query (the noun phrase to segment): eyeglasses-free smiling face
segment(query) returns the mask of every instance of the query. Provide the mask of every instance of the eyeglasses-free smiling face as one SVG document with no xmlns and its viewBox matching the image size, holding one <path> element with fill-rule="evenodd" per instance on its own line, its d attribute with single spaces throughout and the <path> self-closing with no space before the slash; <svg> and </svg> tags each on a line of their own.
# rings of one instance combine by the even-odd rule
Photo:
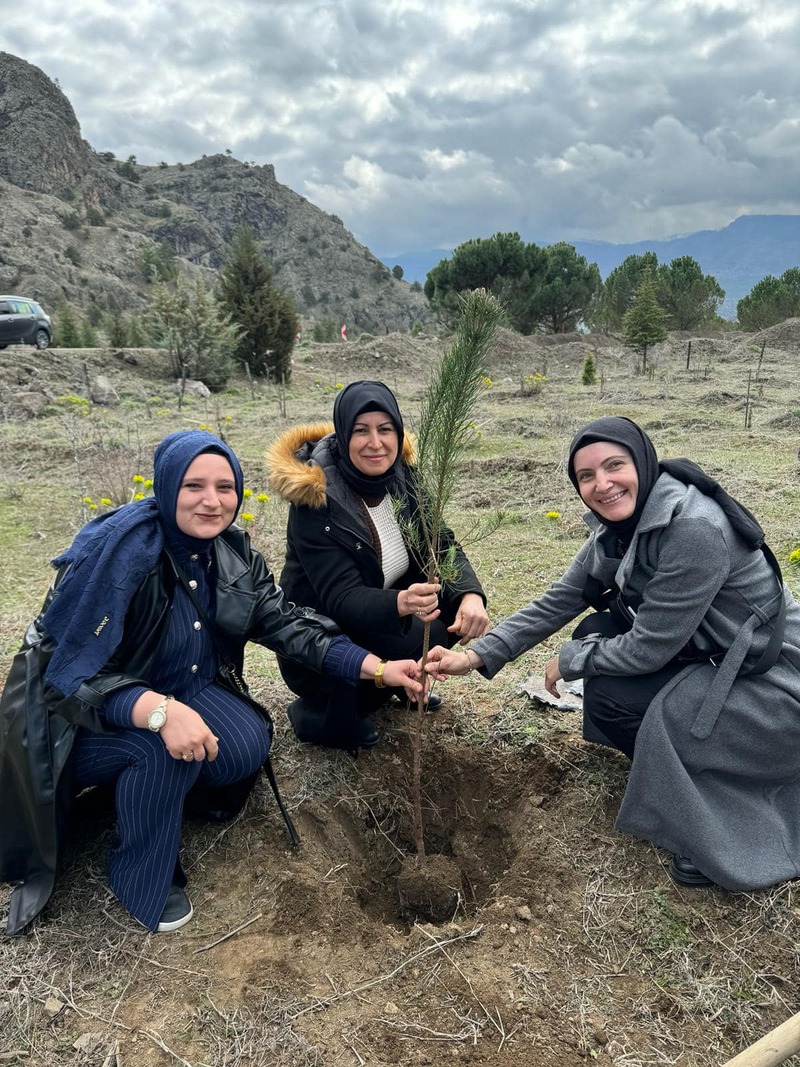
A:
<svg viewBox="0 0 800 1067">
<path fill-rule="evenodd" d="M 349 460 L 359 472 L 368 476 L 379 476 L 385 474 L 396 460 L 398 454 L 399 442 L 398 434 L 393 421 L 385 411 L 370 411 L 357 416 L 353 425 L 348 448 Z"/>
<path fill-rule="evenodd" d="M 212 539 L 225 530 L 233 520 L 238 501 L 233 471 L 226 458 L 214 453 L 203 453 L 195 458 L 186 470 L 177 496 L 175 520 L 180 532 L 196 538 Z"/>
<path fill-rule="evenodd" d="M 573 467 L 580 495 L 585 504 L 607 521 L 621 521 L 630 517 L 635 510 L 639 483 L 638 476 L 631 453 L 624 446 L 611 442 L 594 442 L 578 450 L 573 457 Z"/>
</svg>

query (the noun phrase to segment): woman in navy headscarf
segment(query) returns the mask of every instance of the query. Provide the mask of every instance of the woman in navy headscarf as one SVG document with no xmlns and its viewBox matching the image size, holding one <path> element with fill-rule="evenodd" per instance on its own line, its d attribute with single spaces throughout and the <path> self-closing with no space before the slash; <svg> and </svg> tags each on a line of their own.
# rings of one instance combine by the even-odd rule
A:
<svg viewBox="0 0 800 1067">
<path fill-rule="evenodd" d="M 20 709 L 31 719 L 30 698 L 14 708 L 10 683 L 3 695 L 4 748 L 0 761 L 18 787 L 18 812 L 0 811 L 0 877 L 22 881 L 13 893 L 7 930 L 20 933 L 46 904 L 53 888 L 66 800 L 85 786 L 114 784 L 118 838 L 110 856 L 109 882 L 120 901 L 148 929 L 161 932 L 181 928 L 193 915 L 179 859 L 181 821 L 187 794 L 204 793 L 209 814 L 231 815 L 231 786 L 239 807 L 271 747 L 271 724 L 230 684 L 231 670 L 240 671 L 245 643 L 252 639 L 315 671 L 330 672 L 352 684 L 364 678 L 421 691 L 412 662 L 385 662 L 339 635 L 332 621 L 289 604 L 244 530 L 232 525 L 243 498 L 243 474 L 234 452 L 211 433 L 181 430 L 164 438 L 154 453 L 154 497 L 128 504 L 87 524 L 55 564 L 59 572 L 34 632 L 46 651 L 42 703 L 51 722 L 49 750 L 36 766 L 35 730 L 29 721 L 14 752 L 9 750 L 16 731 L 4 727 Z M 51 787 L 51 804 L 41 807 L 41 794 Z M 9 817 L 23 812 L 12 830 Z M 0 797 L 10 807 L 7 787 Z M 62 733 L 52 725 L 69 723 Z"/>
</svg>

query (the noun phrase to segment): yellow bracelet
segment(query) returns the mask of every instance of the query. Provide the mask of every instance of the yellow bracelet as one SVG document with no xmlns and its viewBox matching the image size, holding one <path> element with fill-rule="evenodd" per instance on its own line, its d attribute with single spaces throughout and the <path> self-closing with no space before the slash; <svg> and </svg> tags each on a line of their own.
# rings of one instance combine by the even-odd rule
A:
<svg viewBox="0 0 800 1067">
<path fill-rule="evenodd" d="M 383 679 L 383 675 L 385 668 L 387 665 L 387 661 L 381 659 L 375 671 L 374 678 L 375 687 L 384 688 L 386 684 Z"/>
</svg>

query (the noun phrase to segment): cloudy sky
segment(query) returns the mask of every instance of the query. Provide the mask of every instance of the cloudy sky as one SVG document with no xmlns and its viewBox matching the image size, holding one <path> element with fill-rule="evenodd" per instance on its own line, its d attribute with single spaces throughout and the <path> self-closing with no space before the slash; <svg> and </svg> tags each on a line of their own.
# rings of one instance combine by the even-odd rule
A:
<svg viewBox="0 0 800 1067">
<path fill-rule="evenodd" d="M 92 147 L 146 163 L 185 161 L 230 148 L 237 159 L 273 164 L 279 181 L 340 218 L 359 240 L 384 259 L 412 250 L 454 247 L 467 238 L 512 230 L 537 243 L 584 238 L 629 241 L 722 227 L 742 213 L 800 213 L 800 6 L 793 0 L 370 0 L 72 0 L 27 0 L 3 11 L 0 47 L 35 64 L 61 84 Z"/>
</svg>

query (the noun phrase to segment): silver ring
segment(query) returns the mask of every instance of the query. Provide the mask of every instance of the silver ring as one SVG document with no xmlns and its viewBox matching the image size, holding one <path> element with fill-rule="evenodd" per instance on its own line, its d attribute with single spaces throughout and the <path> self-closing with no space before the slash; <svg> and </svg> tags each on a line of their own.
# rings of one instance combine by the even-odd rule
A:
<svg viewBox="0 0 800 1067">
<path fill-rule="evenodd" d="M 194 761 L 195 758 L 194 753 L 184 753 L 181 758 L 185 761 Z"/>
<path fill-rule="evenodd" d="M 418 608 L 417 610 L 416 608 L 415 614 L 420 617 L 424 614 L 425 614 L 424 610 L 422 608 Z"/>
</svg>

